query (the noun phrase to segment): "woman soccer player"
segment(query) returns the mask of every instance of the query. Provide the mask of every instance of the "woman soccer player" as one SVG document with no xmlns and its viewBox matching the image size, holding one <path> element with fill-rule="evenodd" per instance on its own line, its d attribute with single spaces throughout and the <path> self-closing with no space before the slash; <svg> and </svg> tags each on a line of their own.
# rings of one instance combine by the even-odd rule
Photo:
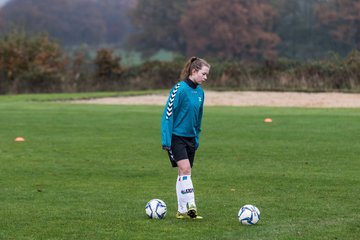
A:
<svg viewBox="0 0 360 240">
<path fill-rule="evenodd" d="M 162 117 L 162 145 L 163 149 L 168 151 L 169 158 L 173 167 L 178 167 L 178 175 L 176 185 L 176 189 L 178 204 L 178 210 L 176 214 L 176 218 L 181 219 L 203 219 L 198 214 L 195 202 L 194 190 L 191 178 L 191 171 L 194 162 L 195 152 L 199 146 L 199 139 L 201 128 L 201 123 L 203 112 L 204 92 L 200 85 L 206 81 L 210 70 L 210 65 L 203 59 L 195 57 L 191 57 L 186 63 L 181 73 L 181 77 L 182 81 L 178 83 L 171 89 Z"/>
</svg>

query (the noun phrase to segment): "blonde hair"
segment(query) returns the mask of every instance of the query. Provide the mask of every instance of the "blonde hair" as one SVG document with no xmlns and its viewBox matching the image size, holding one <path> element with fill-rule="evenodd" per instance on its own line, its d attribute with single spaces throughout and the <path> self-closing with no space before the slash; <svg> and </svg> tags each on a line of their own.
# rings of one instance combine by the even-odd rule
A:
<svg viewBox="0 0 360 240">
<path fill-rule="evenodd" d="M 206 66 L 210 68 L 210 64 L 208 63 L 203 59 L 196 57 L 191 57 L 185 64 L 182 70 L 180 75 L 181 79 L 185 79 L 189 77 L 194 69 L 197 71 L 198 71 L 204 66 Z"/>
</svg>

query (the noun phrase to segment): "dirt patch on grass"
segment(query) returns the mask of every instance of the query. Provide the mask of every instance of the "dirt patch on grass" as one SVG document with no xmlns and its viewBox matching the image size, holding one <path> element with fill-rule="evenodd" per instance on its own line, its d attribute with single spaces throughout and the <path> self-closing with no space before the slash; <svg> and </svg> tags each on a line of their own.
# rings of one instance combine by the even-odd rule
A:
<svg viewBox="0 0 360 240">
<path fill-rule="evenodd" d="M 291 107 L 335 108 L 360 108 L 360 94 L 340 93 L 309 93 L 287 92 L 262 92 L 240 91 L 217 92 L 213 91 L 205 91 L 205 106 L 268 106 Z M 165 105 L 167 98 L 167 94 L 159 94 L 157 95 L 134 96 L 128 97 L 120 97 L 104 98 L 85 100 L 72 101 L 76 103 L 101 104 L 112 104 L 135 105 Z"/>
</svg>

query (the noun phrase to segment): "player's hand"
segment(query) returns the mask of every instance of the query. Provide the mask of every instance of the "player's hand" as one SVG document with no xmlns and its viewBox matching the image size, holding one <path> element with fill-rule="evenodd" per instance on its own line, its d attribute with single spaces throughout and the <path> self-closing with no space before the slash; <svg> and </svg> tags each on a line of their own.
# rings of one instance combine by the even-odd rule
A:
<svg viewBox="0 0 360 240">
<path fill-rule="evenodd" d="M 164 150 L 168 150 L 166 151 L 171 150 L 171 148 L 167 146 L 162 146 L 163 151 Z"/>
</svg>

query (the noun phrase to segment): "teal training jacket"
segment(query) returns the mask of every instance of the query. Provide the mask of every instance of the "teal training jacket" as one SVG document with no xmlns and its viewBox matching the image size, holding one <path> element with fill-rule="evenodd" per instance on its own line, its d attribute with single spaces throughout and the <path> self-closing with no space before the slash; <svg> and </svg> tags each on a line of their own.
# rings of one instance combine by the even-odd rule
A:
<svg viewBox="0 0 360 240">
<path fill-rule="evenodd" d="M 196 145 L 196 149 L 199 145 L 199 139 L 201 128 L 201 123 L 203 114 L 204 92 L 200 85 L 195 85 L 191 80 L 187 79 L 176 84 L 171 90 L 163 112 L 161 124 L 162 147 L 171 147 L 171 142 L 172 134 L 185 137 L 195 137 Z"/>
</svg>

